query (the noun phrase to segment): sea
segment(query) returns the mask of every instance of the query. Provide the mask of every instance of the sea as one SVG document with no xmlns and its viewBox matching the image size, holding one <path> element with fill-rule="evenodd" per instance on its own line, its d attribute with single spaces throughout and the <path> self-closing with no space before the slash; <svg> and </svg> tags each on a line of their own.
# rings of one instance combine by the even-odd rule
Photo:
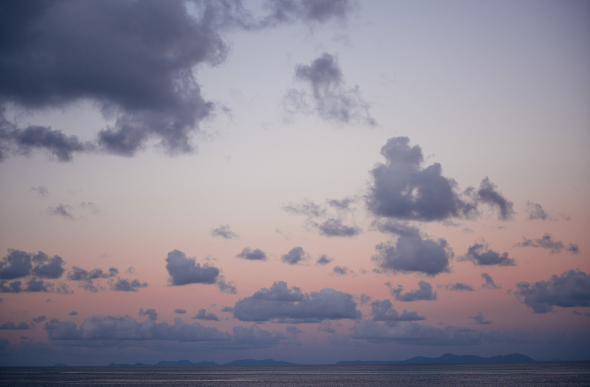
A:
<svg viewBox="0 0 590 387">
<path fill-rule="evenodd" d="M 350 387 L 363 386 L 398 386 L 402 387 L 433 386 L 471 387 L 482 386 L 542 387 L 547 386 L 590 386 L 590 362 L 533 362 L 527 363 L 428 364 L 394 365 L 302 365 L 280 366 L 224 366 L 200 367 L 0 367 L 0 386 L 22 387 L 95 386 L 113 387 L 124 386 L 174 387 L 197 386 L 249 386 L 253 387 L 290 386 L 296 387 L 315 386 L 321 387 L 340 386 Z"/>
</svg>

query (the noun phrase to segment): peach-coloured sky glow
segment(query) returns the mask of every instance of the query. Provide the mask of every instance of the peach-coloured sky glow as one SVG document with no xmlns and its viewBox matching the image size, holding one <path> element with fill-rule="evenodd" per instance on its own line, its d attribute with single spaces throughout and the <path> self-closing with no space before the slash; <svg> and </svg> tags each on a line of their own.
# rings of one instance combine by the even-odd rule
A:
<svg viewBox="0 0 590 387">
<path fill-rule="evenodd" d="M 246 358 L 283 360 L 298 363 L 331 363 L 342 360 L 397 360 L 448 353 L 492 356 L 518 352 L 540 360 L 590 360 L 590 72 L 590 3 L 582 1 L 417 2 L 332 0 L 318 1 L 228 1 L 225 7 L 214 1 L 60 1 L 43 3 L 13 2 L 0 6 L 0 26 L 0 365 L 100 365 L 186 359 L 222 363 Z"/>
</svg>

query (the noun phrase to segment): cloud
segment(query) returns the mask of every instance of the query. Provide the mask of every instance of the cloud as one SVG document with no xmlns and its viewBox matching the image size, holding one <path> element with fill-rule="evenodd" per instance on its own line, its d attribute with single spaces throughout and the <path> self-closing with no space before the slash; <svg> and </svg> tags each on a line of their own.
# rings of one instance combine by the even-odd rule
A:
<svg viewBox="0 0 590 387">
<path fill-rule="evenodd" d="M 95 314 L 85 319 L 79 327 L 74 322 L 54 320 L 45 323 L 45 328 L 48 333 L 49 340 L 54 341 L 70 340 L 75 341 L 103 340 L 126 341 L 136 341 L 155 340 L 189 342 L 212 341 L 225 341 L 230 339 L 229 335 L 214 328 L 204 327 L 196 321 L 189 325 L 177 316 L 174 320 L 174 326 L 165 322 L 157 323 L 151 318 L 140 322 L 128 316 L 117 317 Z"/>
<path fill-rule="evenodd" d="M 351 1 L 342 0 L 325 0 L 317 2 L 288 0 L 270 1 L 265 4 L 269 14 L 255 21 L 239 2 L 223 2 L 203 1 L 191 2 L 192 13 L 184 0 L 172 0 L 165 3 L 127 1 L 74 2 L 47 1 L 40 5 L 6 4 L 3 8 L 3 17 L 13 22 L 3 25 L 3 59 L 0 69 L 0 161 L 12 154 L 29 154 L 32 149 L 44 149 L 61 161 L 70 161 L 75 153 L 102 152 L 131 156 L 155 139 L 169 154 L 192 153 L 196 148 L 192 141 L 201 121 L 211 116 L 216 106 L 204 99 L 194 73 L 194 68 L 204 64 L 215 66 L 225 61 L 228 49 L 220 34 L 227 29 L 257 30 L 295 22 L 323 23 L 333 19 L 344 20 L 352 9 Z M 91 142 L 44 126 L 31 126 L 20 128 L 4 119 L 5 106 L 11 104 L 30 110 L 69 106 L 82 100 L 89 100 L 99 106 L 105 118 L 114 119 L 114 123 L 101 130 Z"/>
<path fill-rule="evenodd" d="M 511 219 L 515 212 L 513 209 L 513 203 L 509 201 L 500 194 L 497 190 L 497 185 L 491 183 L 487 176 L 481 183 L 478 191 L 477 192 L 480 201 L 484 202 L 493 206 L 498 207 L 500 211 L 499 215 L 499 219 L 504 220 Z"/>
<path fill-rule="evenodd" d="M 545 233 L 542 237 L 534 240 L 528 239 L 523 237 L 523 242 L 517 243 L 514 247 L 529 247 L 542 248 L 550 250 L 550 254 L 554 254 L 559 253 L 564 249 L 564 245 L 562 241 L 554 241 L 549 233 Z M 579 253 L 579 248 L 577 245 L 570 243 L 566 249 L 569 253 L 575 254 Z"/>
<path fill-rule="evenodd" d="M 46 316 L 42 315 L 43 316 L 39 316 L 32 319 L 32 321 L 36 323 L 40 323 L 46 320 Z"/>
<path fill-rule="evenodd" d="M 49 195 L 49 191 L 45 186 L 41 185 L 40 185 L 36 187 L 31 187 L 31 189 L 30 190 L 35 192 L 42 197 L 46 197 Z"/>
<path fill-rule="evenodd" d="M 396 300 L 407 302 L 410 302 L 424 300 L 437 300 L 437 292 L 433 292 L 433 288 L 432 285 L 424 281 L 419 281 L 418 285 L 419 289 L 415 290 L 402 294 L 403 286 L 399 285 L 395 288 L 393 288 L 390 282 L 385 283 L 388 287 L 392 296 L 395 296 Z"/>
<path fill-rule="evenodd" d="M 142 316 L 147 316 L 150 320 L 155 321 L 157 320 L 158 314 L 155 310 L 155 309 L 152 308 L 144 310 L 142 307 L 139 311 L 139 315 Z"/>
<path fill-rule="evenodd" d="M 179 314 L 186 314 L 187 311 L 183 309 L 176 309 L 175 308 L 174 313 Z"/>
<path fill-rule="evenodd" d="M 284 263 L 288 263 L 289 265 L 293 265 L 297 264 L 302 261 L 306 260 L 306 254 L 302 247 L 299 246 L 292 249 L 286 254 L 282 255 L 281 259 Z"/>
<path fill-rule="evenodd" d="M 361 229 L 355 226 L 348 226 L 342 223 L 342 220 L 338 219 L 331 218 L 321 223 L 316 225 L 316 226 L 320 233 L 322 235 L 330 237 L 350 237 L 355 236 L 361 233 Z"/>
<path fill-rule="evenodd" d="M 390 301 L 386 299 L 382 301 L 377 300 L 371 303 L 371 313 L 373 316 L 373 321 L 381 321 L 385 322 L 389 326 L 393 326 L 397 325 L 399 321 L 414 321 L 425 320 L 425 317 L 418 315 L 418 313 L 414 311 L 410 312 L 404 310 L 401 315 L 394 309 Z"/>
<path fill-rule="evenodd" d="M 225 306 L 221 308 L 221 312 L 226 312 L 233 313 L 234 309 L 233 307 L 232 307 Z"/>
<path fill-rule="evenodd" d="M 200 309 L 198 313 L 194 316 L 191 318 L 195 319 L 206 320 L 215 321 L 219 321 L 219 319 L 215 314 L 206 312 L 206 309 Z"/>
<path fill-rule="evenodd" d="M 297 287 L 288 288 L 286 282 L 274 282 L 270 288 L 263 288 L 256 292 L 252 296 L 241 299 L 234 304 L 234 317 L 241 321 L 274 321 L 282 323 L 301 323 L 320 322 L 325 320 L 348 319 L 360 318 L 361 314 L 356 308 L 356 304 L 352 295 L 329 288 L 324 288 L 318 292 L 304 293 Z"/>
<path fill-rule="evenodd" d="M 171 285 L 176 286 L 197 283 L 212 284 L 216 283 L 218 277 L 220 272 L 218 268 L 210 266 L 206 263 L 202 266 L 198 263 L 196 263 L 196 258 L 188 258 L 182 251 L 174 250 L 169 252 L 166 261 L 166 268 L 170 276 L 169 281 Z"/>
<path fill-rule="evenodd" d="M 76 281 L 80 281 L 79 287 L 91 292 L 96 292 L 102 288 L 100 288 L 94 284 L 94 280 L 98 279 L 109 278 L 115 277 L 119 272 L 118 269 L 114 267 L 110 267 L 108 273 L 103 271 L 102 269 L 97 268 L 90 271 L 80 268 L 74 265 L 67 275 L 68 280 Z"/>
<path fill-rule="evenodd" d="M 383 233 L 388 233 L 400 236 L 407 237 L 420 237 L 420 230 L 414 226 L 410 226 L 407 222 L 401 222 L 388 219 L 389 220 L 383 221 L 374 221 L 372 226 L 376 226 L 379 231 Z"/>
<path fill-rule="evenodd" d="M 484 333 L 480 331 L 463 328 L 448 326 L 443 329 L 433 327 L 408 321 L 400 322 L 392 326 L 382 325 L 370 320 L 360 320 L 355 322 L 352 328 L 352 338 L 363 340 L 376 343 L 385 342 L 398 342 L 402 344 L 413 345 L 439 345 L 443 346 L 454 345 L 469 345 L 480 344 L 484 337 Z"/>
<path fill-rule="evenodd" d="M 8 249 L 8 253 L 0 262 L 0 279 L 8 280 L 25 277 L 30 275 L 34 275 L 39 278 L 56 279 L 61 277 L 64 271 L 63 267 L 65 263 L 62 258 L 58 256 L 50 257 L 45 253 L 40 251 L 36 254 L 26 252 L 18 250 Z"/>
<path fill-rule="evenodd" d="M 500 254 L 488 248 L 488 245 L 485 245 L 476 243 L 468 248 L 468 252 L 463 256 L 458 259 L 461 261 L 472 261 L 475 265 L 482 266 L 489 266 L 493 265 L 502 266 L 516 266 L 514 259 L 508 257 L 508 253 L 507 252 Z"/>
<path fill-rule="evenodd" d="M 68 315 L 73 316 L 77 315 L 79 314 L 75 311 L 70 312 Z"/>
<path fill-rule="evenodd" d="M 475 320 L 477 324 L 479 324 L 483 325 L 492 324 L 492 321 L 490 320 L 485 320 L 485 318 L 481 311 L 477 315 L 473 316 L 469 316 L 469 319 L 471 319 Z"/>
<path fill-rule="evenodd" d="M 60 204 L 55 207 L 50 207 L 46 210 L 49 215 L 62 217 L 66 219 L 72 220 L 76 220 L 75 219 L 74 215 L 69 211 L 72 209 L 72 206 Z"/>
<path fill-rule="evenodd" d="M 499 289 L 502 287 L 499 285 L 495 284 L 494 280 L 493 279 L 489 274 L 485 273 L 481 273 L 481 278 L 485 280 L 485 283 L 481 286 L 482 288 L 495 289 Z"/>
<path fill-rule="evenodd" d="M 441 175 L 442 169 L 440 164 L 436 163 L 425 168 L 420 167 L 424 159 L 421 148 L 417 145 L 409 147 L 409 137 L 395 137 L 389 139 L 381 149 L 381 154 L 387 159 L 385 164 L 378 163 L 371 172 L 373 183 L 366 198 L 367 207 L 375 216 L 405 220 L 419 220 L 424 221 L 443 220 L 451 217 L 468 216 L 477 212 L 477 207 L 475 203 L 469 203 L 463 200 L 456 191 L 457 182 Z"/>
<path fill-rule="evenodd" d="M 470 285 L 469 285 L 457 282 L 459 283 L 443 285 L 447 290 L 454 291 L 460 291 L 458 292 L 467 291 L 474 291 L 474 288 Z"/>
<path fill-rule="evenodd" d="M 370 105 L 361 98 L 359 86 L 348 88 L 344 81 L 342 72 L 335 57 L 328 53 L 324 53 L 309 65 L 300 64 L 295 67 L 295 79 L 305 84 L 311 90 L 311 99 L 308 95 L 306 90 L 291 89 L 285 97 L 285 108 L 290 113 L 306 112 L 313 111 L 325 120 L 331 120 L 341 124 L 356 122 L 372 126 L 376 126 L 376 122 L 371 116 L 369 112 Z"/>
<path fill-rule="evenodd" d="M 223 275 L 219 275 L 217 279 L 216 284 L 220 292 L 230 294 L 237 294 L 237 289 L 233 281 L 227 282 L 226 283 L 225 278 Z"/>
<path fill-rule="evenodd" d="M 324 254 L 325 255 L 321 255 L 316 262 L 316 265 L 320 265 L 324 266 L 333 261 L 334 260 L 333 258 L 329 258 L 328 256 Z"/>
<path fill-rule="evenodd" d="M 20 322 L 18 325 L 13 322 L 9 321 L 0 326 L 0 330 L 28 330 L 32 328 L 28 324 L 24 322 Z"/>
<path fill-rule="evenodd" d="M 305 0 L 301 1 L 293 0 L 270 0 L 263 5 L 270 10 L 270 14 L 263 20 L 263 25 L 274 25 L 301 20 L 311 22 L 318 22 L 322 23 L 332 19 L 336 19 L 345 20 L 354 8 L 353 1 L 347 0 L 329 0 L 309 1 Z"/>
<path fill-rule="evenodd" d="M 140 288 L 144 288 L 149 286 L 147 282 L 142 283 L 136 279 L 132 280 L 118 278 L 116 282 L 113 281 L 110 285 L 110 289 L 114 291 L 137 292 L 138 292 Z"/>
<path fill-rule="evenodd" d="M 526 212 L 528 216 L 528 220 L 538 220 L 536 219 L 545 220 L 553 220 L 543 209 L 541 205 L 533 202 L 527 201 L 525 212 Z"/>
<path fill-rule="evenodd" d="M 546 281 L 537 281 L 532 284 L 528 282 L 522 281 L 516 284 L 517 290 L 513 293 L 535 312 L 541 314 L 553 311 L 553 306 L 568 307 L 585 307 L 590 306 L 590 275 L 578 270 L 570 270 L 563 273 L 559 276 L 553 275 Z"/>
<path fill-rule="evenodd" d="M 257 248 L 253 250 L 249 247 L 245 247 L 240 253 L 236 255 L 236 257 L 241 258 L 248 260 L 259 260 L 266 261 L 267 259 L 267 254 L 261 250 Z"/>
<path fill-rule="evenodd" d="M 231 230 L 229 225 L 220 225 L 220 226 L 211 230 L 211 235 L 214 237 L 221 237 L 225 239 L 232 239 L 240 237 L 237 234 Z"/>
<path fill-rule="evenodd" d="M 337 275 L 342 275 L 351 274 L 352 272 L 346 266 L 340 267 L 342 266 L 336 266 L 333 268 L 333 272 Z"/>
<path fill-rule="evenodd" d="M 349 205 L 354 201 L 351 197 L 340 200 L 331 199 L 327 201 L 328 206 L 323 206 L 307 200 L 301 204 L 291 203 L 283 207 L 285 211 L 300 215 L 305 215 L 307 218 L 306 222 L 308 226 L 315 228 L 321 235 L 329 237 L 352 237 L 360 234 L 362 230 L 354 224 L 350 225 L 344 224 L 347 214 L 354 210 Z"/>
<path fill-rule="evenodd" d="M 446 240 L 441 238 L 437 241 L 430 239 L 423 239 L 419 236 L 405 237 L 407 236 L 399 236 L 394 246 L 393 242 L 381 243 L 376 246 L 376 250 L 380 253 L 370 258 L 377 263 L 378 270 L 395 273 L 399 272 L 403 273 L 420 272 L 432 276 L 445 272 L 450 272 L 449 262 L 454 255 Z"/>
</svg>

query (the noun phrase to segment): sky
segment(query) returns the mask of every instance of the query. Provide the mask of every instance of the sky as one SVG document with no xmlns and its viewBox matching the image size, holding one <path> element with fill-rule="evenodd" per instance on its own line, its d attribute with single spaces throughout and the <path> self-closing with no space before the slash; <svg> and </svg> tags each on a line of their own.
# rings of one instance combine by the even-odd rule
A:
<svg viewBox="0 0 590 387">
<path fill-rule="evenodd" d="M 304 364 L 328 364 L 343 360 L 397 360 L 448 353 L 487 356 L 521 353 L 538 360 L 590 360 L 590 4 L 586 1 L 475 1 L 231 0 L 111 1 L 50 0 L 3 2 L 0 8 L 0 365 L 98 365 L 175 360 L 228 362 L 238 359 L 272 359 Z"/>
</svg>

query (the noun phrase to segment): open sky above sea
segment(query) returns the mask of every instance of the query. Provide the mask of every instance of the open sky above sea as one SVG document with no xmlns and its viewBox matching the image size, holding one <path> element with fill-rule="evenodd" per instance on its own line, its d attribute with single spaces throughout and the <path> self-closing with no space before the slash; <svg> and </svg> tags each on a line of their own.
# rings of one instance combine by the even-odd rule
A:
<svg viewBox="0 0 590 387">
<path fill-rule="evenodd" d="M 539 360 L 589 360 L 590 352 L 590 3 L 586 1 L 355 1 L 351 0 L 179 1 L 60 1 L 0 3 L 0 365 L 99 365 L 185 359 L 223 363 L 246 358 L 283 360 L 298 363 L 332 363 L 342 360 L 401 360 L 419 355 L 436 357 L 448 352 L 489 356 L 518 352 Z"/>
</svg>

